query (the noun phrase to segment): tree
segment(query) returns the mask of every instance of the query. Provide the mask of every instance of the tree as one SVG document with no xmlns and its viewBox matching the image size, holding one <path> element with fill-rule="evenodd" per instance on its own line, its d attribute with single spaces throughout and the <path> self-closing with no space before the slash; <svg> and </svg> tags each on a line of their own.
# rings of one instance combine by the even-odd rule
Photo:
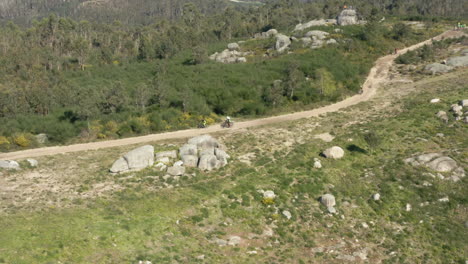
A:
<svg viewBox="0 0 468 264">
<path fill-rule="evenodd" d="M 293 62 L 288 65 L 288 66 L 286 70 L 287 78 L 285 84 L 285 90 L 286 96 L 287 96 L 291 99 L 295 98 L 294 97 L 295 90 L 298 89 L 304 80 L 304 73 L 299 69 L 299 65 L 297 62 Z"/>
</svg>

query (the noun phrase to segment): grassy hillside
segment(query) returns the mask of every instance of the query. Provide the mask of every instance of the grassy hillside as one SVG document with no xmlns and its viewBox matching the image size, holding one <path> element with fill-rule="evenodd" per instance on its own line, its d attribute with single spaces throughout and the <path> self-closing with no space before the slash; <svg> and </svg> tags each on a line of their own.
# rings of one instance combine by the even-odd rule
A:
<svg viewBox="0 0 468 264">
<path fill-rule="evenodd" d="M 49 262 L 98 263 L 137 263 L 140 259 L 160 263 L 341 263 L 352 258 L 357 262 L 364 258 L 371 263 L 463 263 L 467 257 L 467 222 L 466 177 L 457 183 L 430 177 L 430 170 L 405 164 L 403 160 L 415 154 L 440 152 L 453 158 L 467 171 L 468 158 L 466 150 L 468 126 L 451 118 L 446 125 L 434 115 L 439 110 L 448 111 L 450 105 L 468 97 L 467 72 L 463 70 L 412 84 L 386 86 L 379 91 L 383 93 L 371 101 L 324 117 L 247 130 L 231 135 L 218 135 L 233 158 L 228 166 L 216 172 L 207 173 L 191 170 L 177 181 L 170 179 L 164 180 L 161 173 L 153 169 L 122 175 L 110 175 L 106 171 L 116 158 L 132 146 L 93 152 L 41 158 L 39 169 L 27 169 L 17 173 L 2 171 L 4 194 L 1 210 L 0 263 L 45 263 Z M 328 215 L 317 199 L 325 193 L 332 193 L 337 199 L 337 215 Z M 345 148 L 345 158 L 338 160 L 327 160 L 320 157 L 320 152 L 334 144 Z M 234 235 L 242 237 L 239 246 L 219 246 L 212 241 Z M 274 191 L 278 196 L 272 201 L 263 201 L 260 189 Z M 329 133 L 336 138 L 330 144 L 314 137 L 322 133 Z M 170 144 L 154 144 L 159 151 L 178 147 Z M 313 158 L 322 159 L 323 169 L 313 168 Z M 441 104 L 430 104 L 429 99 L 442 98 Z M 289 220 L 281 214 L 285 209 L 293 215 Z M 378 202 L 370 198 L 375 193 L 382 195 Z M 405 210 L 407 204 L 411 205 L 412 211 Z M 448 202 L 438 201 L 447 196 Z"/>
</svg>

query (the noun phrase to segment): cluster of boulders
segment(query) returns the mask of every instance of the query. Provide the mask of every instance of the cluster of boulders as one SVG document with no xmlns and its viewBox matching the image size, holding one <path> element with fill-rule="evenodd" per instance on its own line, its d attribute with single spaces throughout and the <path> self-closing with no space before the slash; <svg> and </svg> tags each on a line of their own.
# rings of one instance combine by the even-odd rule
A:
<svg viewBox="0 0 468 264">
<path fill-rule="evenodd" d="M 269 38 L 274 37 L 276 38 L 275 49 L 277 52 L 282 53 L 286 51 L 289 47 L 290 46 L 292 41 L 291 37 L 285 35 L 280 33 L 275 29 L 271 29 L 265 32 L 255 34 L 254 38 L 257 39 L 265 39 Z"/>
<path fill-rule="evenodd" d="M 229 156 L 222 148 L 221 144 L 214 138 L 208 135 L 203 135 L 191 139 L 177 151 L 176 150 L 154 153 L 154 147 L 150 145 L 142 146 L 127 153 L 117 160 L 111 167 L 110 172 L 115 173 L 122 173 L 132 171 L 136 171 L 153 166 L 161 171 L 166 171 L 169 176 L 180 176 L 184 174 L 186 167 L 197 167 L 202 170 L 210 171 L 227 165 Z"/>
<path fill-rule="evenodd" d="M 415 156 L 404 160 L 406 164 L 410 164 L 414 166 L 422 166 L 430 169 L 436 172 L 443 173 L 450 173 L 450 177 L 446 178 L 441 174 L 439 174 L 439 178 L 444 179 L 450 179 L 456 182 L 461 178 L 465 177 L 465 171 L 456 161 L 449 157 L 440 153 L 431 153 L 425 154 Z"/>
<path fill-rule="evenodd" d="M 460 100 L 459 104 L 452 104 L 451 107 L 450 112 L 452 112 L 455 119 L 457 121 L 463 120 L 463 122 L 468 123 L 468 111 L 464 112 L 463 113 L 463 108 L 468 106 L 468 99 Z M 448 123 L 449 119 L 448 113 L 445 111 L 440 111 L 436 113 L 436 116 L 441 120 L 446 123 Z M 431 103 L 436 103 L 440 102 L 440 99 L 436 98 L 431 100 Z"/>
<path fill-rule="evenodd" d="M 217 52 L 213 54 L 209 57 L 211 60 L 223 63 L 243 63 L 247 62 L 247 60 L 246 56 L 250 55 L 253 53 L 251 52 L 244 52 L 240 51 L 240 47 L 238 43 L 229 43 L 226 49 L 223 51 L 219 53 Z"/>
<path fill-rule="evenodd" d="M 0 160 L 0 169 L 13 170 L 17 170 L 21 169 L 21 168 L 20 164 L 16 161 L 10 160 Z M 38 165 L 38 161 L 34 159 L 26 159 L 27 164 L 31 167 L 37 167 Z"/>
<path fill-rule="evenodd" d="M 313 31 L 308 31 L 301 39 L 303 46 L 313 48 L 311 49 L 319 48 L 323 47 L 326 44 L 337 44 L 337 41 L 334 39 L 326 39 L 331 35 L 327 32 L 322 31 L 318 30 L 311 30 Z"/>
</svg>

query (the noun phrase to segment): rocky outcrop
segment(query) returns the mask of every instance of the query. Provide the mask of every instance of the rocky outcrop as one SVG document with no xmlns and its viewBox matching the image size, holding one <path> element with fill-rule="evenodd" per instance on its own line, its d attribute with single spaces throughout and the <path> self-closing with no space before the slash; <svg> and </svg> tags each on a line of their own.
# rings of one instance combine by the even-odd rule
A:
<svg viewBox="0 0 468 264">
<path fill-rule="evenodd" d="M 10 160 L 0 160 L 0 167 L 1 169 L 14 170 L 19 170 L 20 168 L 20 166 L 18 162 Z"/>
<path fill-rule="evenodd" d="M 330 148 L 325 150 L 323 153 L 323 154 L 326 158 L 339 159 L 343 157 L 344 155 L 344 151 L 341 147 L 335 146 L 334 146 Z"/>
<path fill-rule="evenodd" d="M 424 71 L 431 74 L 444 73 L 446 73 L 452 70 L 454 68 L 443 64 L 438 63 L 434 63 L 425 66 Z"/>
<path fill-rule="evenodd" d="M 340 14 L 337 19 L 337 24 L 341 26 L 354 25 L 359 23 L 357 14 L 356 10 L 350 9 L 344 9 Z"/>
<path fill-rule="evenodd" d="M 183 166 L 177 165 L 173 165 L 175 166 L 170 167 L 167 169 L 167 173 L 172 176 L 180 176 L 184 174 L 185 172 L 185 167 Z"/>
<path fill-rule="evenodd" d="M 430 169 L 437 172 L 446 173 L 452 173 L 451 178 L 452 180 L 457 181 L 461 178 L 465 177 L 465 172 L 463 168 L 459 166 L 457 162 L 451 158 L 440 153 L 431 153 L 419 155 L 406 159 L 405 162 L 414 166 L 422 166 Z"/>
<path fill-rule="evenodd" d="M 448 58 L 447 63 L 448 66 L 457 67 L 463 67 L 468 66 L 468 56 L 461 56 L 457 57 Z"/>
<path fill-rule="evenodd" d="M 318 30 L 314 30 L 307 32 L 305 35 L 305 37 L 309 37 L 315 39 L 323 40 L 327 38 L 330 34 L 327 32 L 322 31 Z"/>
<path fill-rule="evenodd" d="M 277 52 L 281 53 L 287 50 L 289 47 L 291 43 L 290 37 L 287 36 L 282 34 L 278 34 L 277 36 L 276 34 L 276 41 L 275 48 L 277 51 Z"/>
<path fill-rule="evenodd" d="M 133 150 L 127 153 L 122 157 L 115 161 L 110 170 L 113 173 L 120 173 L 128 171 L 135 171 L 140 170 L 153 165 L 154 163 L 154 147 L 150 145 L 146 145 Z"/>
<path fill-rule="evenodd" d="M 228 46 L 227 46 L 230 51 L 232 51 L 239 50 L 240 48 L 239 44 L 237 43 L 229 43 Z"/>
<path fill-rule="evenodd" d="M 221 144 L 214 138 L 209 135 L 204 135 L 196 137 L 189 140 L 187 144 L 183 145 L 180 149 L 180 156 L 186 167 L 197 167 L 202 170 L 210 171 L 216 169 L 226 166 L 230 157 L 221 147 Z"/>
</svg>

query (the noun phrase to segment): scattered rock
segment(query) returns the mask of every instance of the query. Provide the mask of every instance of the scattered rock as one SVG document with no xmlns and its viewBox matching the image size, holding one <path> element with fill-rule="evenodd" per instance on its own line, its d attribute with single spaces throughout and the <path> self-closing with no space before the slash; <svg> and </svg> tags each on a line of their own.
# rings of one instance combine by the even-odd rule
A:
<svg viewBox="0 0 468 264">
<path fill-rule="evenodd" d="M 292 216 L 290 212 L 286 210 L 285 209 L 282 213 L 288 220 L 291 219 Z"/>
<path fill-rule="evenodd" d="M 328 149 L 323 152 L 323 155 L 327 158 L 339 159 L 343 157 L 344 155 L 344 151 L 341 147 L 335 146 L 333 147 Z"/>
<path fill-rule="evenodd" d="M 257 251 L 253 250 L 255 251 L 247 251 L 246 253 L 249 255 L 256 255 L 257 253 Z"/>
<path fill-rule="evenodd" d="M 368 227 L 369 229 L 369 225 L 365 222 L 361 223 L 362 227 L 367 229 Z"/>
<path fill-rule="evenodd" d="M 330 39 L 326 41 L 326 44 L 330 45 L 339 43 L 334 39 Z"/>
<path fill-rule="evenodd" d="M 225 246 L 227 245 L 227 241 L 222 239 L 216 239 L 215 238 L 214 243 L 218 244 L 218 246 Z"/>
<path fill-rule="evenodd" d="M 278 33 L 279 32 L 275 29 L 271 29 L 265 32 L 255 34 L 254 38 L 258 39 L 262 39 L 269 38 L 273 36 L 276 36 Z"/>
<path fill-rule="evenodd" d="M 229 237 L 227 244 L 231 246 L 235 246 L 241 243 L 241 238 L 238 236 L 233 236 Z"/>
<path fill-rule="evenodd" d="M 452 70 L 454 68 L 443 64 L 438 63 L 434 63 L 425 66 L 424 71 L 431 74 L 446 73 Z"/>
<path fill-rule="evenodd" d="M 38 165 L 38 161 L 34 159 L 27 159 L 26 161 L 28 162 L 31 167 L 37 167 Z"/>
<path fill-rule="evenodd" d="M 338 25 L 342 26 L 353 25 L 358 24 L 358 19 L 356 10 L 350 9 L 346 9 L 342 11 L 338 17 L 337 22 Z"/>
<path fill-rule="evenodd" d="M 381 194 L 377 193 L 372 196 L 372 197 L 374 201 L 376 201 L 380 200 L 380 195 Z"/>
<path fill-rule="evenodd" d="M 154 147 L 150 145 L 147 145 L 140 147 L 131 151 L 127 153 L 122 157 L 117 160 L 113 165 L 110 170 L 113 173 L 119 173 L 129 171 L 135 171 L 143 169 L 150 166 L 153 166 L 154 162 Z"/>
<path fill-rule="evenodd" d="M 173 176 L 180 176 L 184 174 L 185 172 L 185 167 L 181 166 L 172 166 L 167 169 L 167 173 Z"/>
<path fill-rule="evenodd" d="M 336 206 L 336 201 L 334 196 L 331 194 L 325 194 L 320 198 L 320 202 L 330 211 L 335 211 L 336 212 L 334 209 L 335 204 Z M 333 212 L 329 212 L 331 213 Z"/>
<path fill-rule="evenodd" d="M 20 168 L 20 164 L 19 166 L 18 162 L 10 160 L 0 160 L 0 168 L 10 170 L 19 170 Z"/>
<path fill-rule="evenodd" d="M 430 103 L 438 103 L 442 100 L 438 98 L 434 98 L 436 99 L 432 99 L 431 98 Z"/>
<path fill-rule="evenodd" d="M 322 165 L 320 160 L 319 159 L 315 159 L 314 162 L 314 168 L 318 169 L 322 168 Z"/>
<path fill-rule="evenodd" d="M 264 236 L 271 237 L 274 235 L 273 229 L 269 227 L 266 227 L 263 231 L 262 235 Z"/>
<path fill-rule="evenodd" d="M 442 133 L 437 133 L 436 136 L 439 137 L 443 138 L 445 135 Z"/>
<path fill-rule="evenodd" d="M 405 209 L 407 212 L 411 211 L 412 208 L 410 204 L 406 204 Z"/>
<path fill-rule="evenodd" d="M 152 262 L 150 261 L 145 260 L 147 261 L 139 261 L 138 264 L 152 264 Z"/>
<path fill-rule="evenodd" d="M 205 259 L 205 255 L 200 255 L 195 258 L 199 260 L 204 260 Z"/>
<path fill-rule="evenodd" d="M 444 197 L 437 200 L 440 202 L 449 202 L 449 197 Z"/>
<path fill-rule="evenodd" d="M 264 192 L 263 193 L 263 197 L 269 199 L 274 199 L 276 198 L 276 194 L 273 191 L 269 190 Z"/>
<path fill-rule="evenodd" d="M 468 99 L 464 99 L 466 100 L 461 100 L 460 102 L 460 106 L 465 107 L 467 107 L 468 105 Z"/>
</svg>

